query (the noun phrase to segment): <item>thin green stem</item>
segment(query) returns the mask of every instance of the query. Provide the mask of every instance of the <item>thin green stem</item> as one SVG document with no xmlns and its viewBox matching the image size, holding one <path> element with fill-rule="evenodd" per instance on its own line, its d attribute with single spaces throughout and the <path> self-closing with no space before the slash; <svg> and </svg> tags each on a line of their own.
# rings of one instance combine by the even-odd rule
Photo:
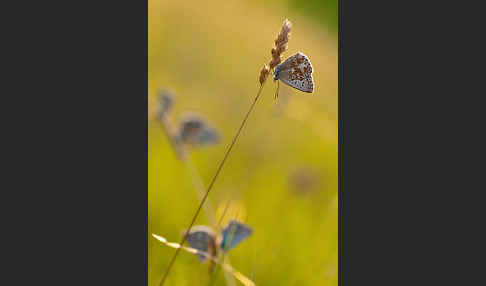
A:
<svg viewBox="0 0 486 286">
<path fill-rule="evenodd" d="M 208 286 L 213 286 L 217 278 L 218 273 L 219 275 L 219 271 L 221 268 L 222 267 L 218 264 L 217 263 L 216 268 L 211 276 L 210 282 L 209 282 Z M 223 253 L 222 255 L 221 262 L 222 260 L 224 264 L 225 253 Z"/>
<path fill-rule="evenodd" d="M 162 117 L 160 121 L 167 138 L 178 159 L 180 159 L 184 161 L 186 155 L 184 151 L 180 146 L 176 140 L 173 134 L 171 122 L 166 117 Z"/>
<path fill-rule="evenodd" d="M 186 240 L 187 236 L 189 233 L 194 223 L 198 216 L 200 211 L 210 192 L 226 161 L 242 130 L 245 125 L 247 120 L 260 96 L 265 82 L 263 82 L 260 87 L 254 100 L 244 118 L 234 138 L 226 152 L 222 160 L 217 169 L 217 170 L 208 187 L 205 194 L 198 207 L 195 214 L 192 219 L 180 243 L 178 243 L 182 246 Z M 162 286 L 166 280 L 171 269 L 179 253 L 181 248 L 177 248 L 169 264 L 167 269 L 162 278 L 159 285 Z"/>
<path fill-rule="evenodd" d="M 200 201 L 202 201 L 204 194 L 204 184 L 198 171 L 189 153 L 185 157 L 186 159 L 182 161 L 186 166 L 188 170 L 194 186 L 196 192 Z M 205 213 L 210 225 L 214 227 L 216 226 L 216 222 L 215 213 L 209 201 L 204 205 Z"/>
<path fill-rule="evenodd" d="M 228 209 L 231 201 L 231 198 L 228 199 L 222 214 L 218 222 L 218 226 L 217 228 L 218 230 L 221 229 L 221 224 Z"/>
<path fill-rule="evenodd" d="M 195 191 L 198 196 L 199 200 L 202 200 L 204 193 L 204 185 L 202 181 L 201 177 L 193 161 L 190 153 L 184 145 L 177 141 L 172 129 L 171 130 L 172 125 L 167 117 L 162 117 L 161 124 L 168 140 L 169 140 L 170 144 L 176 155 L 186 167 L 191 178 Z M 209 201 L 204 205 L 207 218 L 210 224 L 214 227 L 216 227 L 219 231 L 221 220 L 217 226 L 216 224 L 215 213 Z M 228 286 L 234 286 L 235 282 L 233 276 L 229 275 L 225 271 L 225 279 Z M 230 264 L 229 258 L 227 264 L 231 265 Z"/>
<path fill-rule="evenodd" d="M 187 156 L 185 156 L 185 160 L 182 160 L 189 170 L 191 178 L 193 182 L 194 188 L 200 200 L 202 200 L 204 193 L 204 185 L 201 178 L 199 173 L 191 157 L 189 152 L 186 151 L 184 147 L 182 147 L 183 152 L 185 152 Z M 203 206 L 205 210 L 206 216 L 210 224 L 218 230 L 220 229 L 221 220 L 224 216 L 225 210 L 218 224 L 216 224 L 215 213 L 211 205 L 209 200 Z M 227 286 L 232 286 L 236 285 L 233 276 L 226 272 L 224 274 Z M 228 258 L 226 262 L 227 264 L 232 265 Z M 217 263 L 216 267 L 219 271 L 219 266 Z M 212 261 L 209 263 L 213 263 Z"/>
<path fill-rule="evenodd" d="M 216 270 L 214 271 L 212 275 L 212 279 L 210 281 L 209 286 L 211 286 L 215 283 L 217 275 L 219 272 L 220 268 L 221 268 L 219 264 L 216 265 Z M 221 227 L 221 222 L 222 222 L 228 208 L 230 204 L 231 199 L 228 199 L 228 200 L 222 215 L 218 223 L 218 231 Z M 226 253 L 225 249 L 221 249 L 222 253 L 222 257 L 220 258 L 223 263 L 228 263 L 229 265 L 229 257 Z M 230 229 L 230 236 L 229 241 L 231 241 L 234 234 L 234 229 Z M 226 271 L 225 273 L 224 271 L 225 277 L 228 281 L 227 277 L 229 276 Z M 238 212 L 235 216 L 235 220 L 238 216 Z"/>
</svg>

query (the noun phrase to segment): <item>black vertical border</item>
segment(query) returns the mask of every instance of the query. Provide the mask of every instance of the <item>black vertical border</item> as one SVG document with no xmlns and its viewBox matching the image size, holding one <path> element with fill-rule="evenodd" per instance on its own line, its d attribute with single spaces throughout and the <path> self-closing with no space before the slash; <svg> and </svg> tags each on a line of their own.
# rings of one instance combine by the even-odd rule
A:
<svg viewBox="0 0 486 286">
<path fill-rule="evenodd" d="M 458 81 L 455 73 L 465 73 L 466 69 L 454 67 L 451 63 L 454 56 L 460 55 L 462 62 L 466 52 L 448 49 L 455 43 L 470 48 L 451 34 L 452 30 L 467 32 L 468 28 L 460 29 L 458 20 L 451 21 L 450 15 L 459 16 L 460 5 L 453 5 L 452 11 L 446 11 L 446 4 L 438 6 L 424 2 L 354 1 L 339 0 L 338 9 L 339 139 L 339 285 L 440 285 L 443 280 L 453 284 L 463 284 L 472 271 L 459 273 L 468 259 L 454 259 L 451 254 L 453 248 L 460 248 L 459 252 L 467 252 L 462 248 L 470 242 L 449 239 L 455 233 L 467 237 L 456 224 L 464 224 L 469 218 L 460 217 L 463 208 L 471 208 L 470 197 L 462 194 L 465 188 L 452 185 L 458 175 L 450 172 L 453 166 L 467 166 L 463 164 L 453 165 L 451 158 L 454 151 L 470 148 L 446 145 L 455 138 L 464 139 L 463 135 L 452 130 L 456 126 L 463 128 L 468 124 L 459 124 L 460 112 L 469 113 L 470 109 L 459 109 L 464 92 L 456 92 L 469 85 L 464 83 L 454 90 Z M 468 197 L 468 202 L 460 202 Z M 441 39 L 441 33 L 447 34 Z"/>
<path fill-rule="evenodd" d="M 8 88 L 3 97 L 16 102 L 3 102 L 3 114 L 10 111 L 6 121 L 10 128 L 2 134 L 3 141 L 13 141 L 12 147 L 4 148 L 13 158 L 3 178 L 11 181 L 4 189 L 8 197 L 2 198 L 4 216 L 8 221 L 2 232 L 7 240 L 2 256 L 8 265 L 0 285 L 147 285 L 148 225 L 148 169 L 148 128 L 147 124 L 148 108 L 148 1 L 89 1 L 47 1 L 27 3 L 8 3 L 19 7 L 5 7 L 9 31 L 2 40 L 8 50 L 2 63 L 8 74 L 2 85 Z"/>
</svg>

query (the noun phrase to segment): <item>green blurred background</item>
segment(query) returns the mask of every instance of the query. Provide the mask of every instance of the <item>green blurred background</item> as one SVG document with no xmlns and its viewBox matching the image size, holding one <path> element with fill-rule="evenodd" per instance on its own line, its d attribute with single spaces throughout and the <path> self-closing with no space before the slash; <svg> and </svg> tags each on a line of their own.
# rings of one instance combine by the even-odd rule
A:
<svg viewBox="0 0 486 286">
<path fill-rule="evenodd" d="M 315 1 L 234 0 L 212 1 L 149 0 L 149 40 L 148 61 L 149 113 L 156 108 L 158 89 L 169 88 L 176 94 L 172 120 L 176 123 L 184 112 L 195 112 L 204 116 L 221 134 L 220 144 L 192 150 L 192 157 L 206 187 L 209 182 L 258 90 L 258 76 L 262 65 L 270 61 L 270 50 L 285 18 L 292 22 L 292 32 L 285 58 L 300 50 L 307 55 L 313 63 L 315 86 L 314 94 L 303 93 L 281 84 L 278 101 L 273 99 L 276 86 L 271 79 L 266 82 L 263 93 L 212 190 L 209 199 L 218 219 L 229 198 L 231 202 L 225 221 L 236 216 L 254 229 L 253 235 L 229 252 L 232 266 L 250 278 L 258 285 L 337 285 L 338 239 L 337 195 L 338 185 L 337 89 L 337 0 Z M 159 124 L 149 119 L 148 190 L 148 271 L 149 285 L 157 285 L 175 251 L 154 239 L 150 234 L 155 233 L 177 243 L 181 238 L 181 233 L 188 225 L 198 205 L 198 199 L 186 166 L 177 159 Z M 200 264 L 194 255 L 181 252 L 165 285 L 209 285 L 208 264 Z M 226 285 L 223 273 L 219 271 L 214 285 Z M 205 213 L 201 212 L 196 224 L 208 224 Z"/>
</svg>

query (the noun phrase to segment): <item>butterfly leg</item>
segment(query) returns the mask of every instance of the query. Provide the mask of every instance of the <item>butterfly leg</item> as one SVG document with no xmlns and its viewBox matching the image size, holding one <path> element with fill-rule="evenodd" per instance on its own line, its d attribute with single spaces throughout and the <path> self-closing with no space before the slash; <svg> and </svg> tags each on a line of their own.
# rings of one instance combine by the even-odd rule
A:
<svg viewBox="0 0 486 286">
<path fill-rule="evenodd" d="M 279 82 L 277 79 L 277 87 L 274 98 L 276 100 L 278 98 L 279 88 Z"/>
</svg>

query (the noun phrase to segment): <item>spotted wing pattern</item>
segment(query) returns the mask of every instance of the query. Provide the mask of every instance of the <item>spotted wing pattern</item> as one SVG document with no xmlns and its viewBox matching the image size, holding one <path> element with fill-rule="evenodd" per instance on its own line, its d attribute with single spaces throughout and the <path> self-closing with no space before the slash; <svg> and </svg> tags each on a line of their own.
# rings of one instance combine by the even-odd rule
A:
<svg viewBox="0 0 486 286">
<path fill-rule="evenodd" d="M 275 77 L 283 82 L 288 85 L 304 92 L 312 93 L 314 88 L 314 84 L 312 75 L 313 69 L 310 61 L 308 57 L 302 53 L 298 52 L 276 67 L 275 71 L 276 73 Z"/>
<path fill-rule="evenodd" d="M 213 232 L 211 228 L 204 226 L 193 226 L 191 230 L 186 239 L 186 240 L 191 247 L 206 253 L 210 253 L 214 255 L 215 247 L 215 237 Z M 200 254 L 196 254 L 200 262 L 207 260 L 207 256 Z"/>
<path fill-rule="evenodd" d="M 235 220 L 231 220 L 227 227 L 222 230 L 222 235 L 221 248 L 223 251 L 227 251 L 233 248 L 252 234 L 253 230 L 247 225 L 241 223 Z"/>
</svg>

